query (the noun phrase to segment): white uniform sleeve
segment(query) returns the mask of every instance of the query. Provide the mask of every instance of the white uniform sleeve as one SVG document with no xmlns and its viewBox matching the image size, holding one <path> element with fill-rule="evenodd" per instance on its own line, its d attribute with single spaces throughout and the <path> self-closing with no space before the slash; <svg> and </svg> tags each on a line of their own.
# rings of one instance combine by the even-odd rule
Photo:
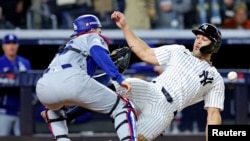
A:
<svg viewBox="0 0 250 141">
<path fill-rule="evenodd" d="M 184 46 L 176 44 L 172 44 L 174 45 L 166 45 L 155 48 L 153 48 L 154 51 L 157 59 L 159 63 L 159 65 L 166 65 L 169 61 L 170 60 L 173 53 L 173 52 L 177 52 L 178 50 L 187 49 Z"/>
<path fill-rule="evenodd" d="M 211 107 L 219 108 L 222 112 L 224 110 L 224 106 L 225 92 L 225 85 L 222 77 L 220 77 L 216 80 L 216 84 L 215 82 L 212 87 L 205 96 L 204 98 L 204 102 L 205 102 L 204 108 Z"/>
</svg>

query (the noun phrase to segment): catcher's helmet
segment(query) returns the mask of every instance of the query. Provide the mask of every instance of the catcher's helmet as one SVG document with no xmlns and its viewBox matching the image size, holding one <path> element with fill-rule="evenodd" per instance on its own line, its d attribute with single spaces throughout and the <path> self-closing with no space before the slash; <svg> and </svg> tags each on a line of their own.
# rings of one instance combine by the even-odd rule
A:
<svg viewBox="0 0 250 141">
<path fill-rule="evenodd" d="M 73 25 L 74 30 L 74 34 L 78 34 L 81 33 L 86 32 L 93 28 L 97 28 L 102 27 L 102 26 L 99 19 L 94 15 L 88 14 L 80 16 L 74 20 Z"/>
<path fill-rule="evenodd" d="M 195 35 L 200 34 L 201 34 L 209 38 L 212 42 L 212 47 L 213 47 L 215 48 L 211 50 L 211 53 L 217 53 L 221 45 L 222 41 L 221 36 L 221 32 L 213 25 L 208 23 L 204 23 L 206 24 L 202 24 L 201 27 L 200 25 L 198 29 L 193 29 L 192 31 Z"/>
</svg>

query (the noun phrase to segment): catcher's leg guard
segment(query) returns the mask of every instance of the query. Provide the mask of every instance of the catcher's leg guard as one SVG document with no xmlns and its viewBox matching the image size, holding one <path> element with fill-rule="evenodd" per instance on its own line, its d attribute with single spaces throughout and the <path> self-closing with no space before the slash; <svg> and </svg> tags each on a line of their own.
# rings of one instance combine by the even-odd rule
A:
<svg viewBox="0 0 250 141">
<path fill-rule="evenodd" d="M 133 106 L 133 105 L 128 99 L 121 97 L 118 96 L 118 98 L 114 107 L 111 113 L 112 118 L 113 116 L 115 129 L 119 137 L 120 141 L 137 141 L 137 137 L 136 118 L 136 114 L 135 109 Z"/>
<path fill-rule="evenodd" d="M 49 127 L 49 129 L 52 135 L 54 140 L 57 141 L 70 141 L 69 137 L 68 136 L 68 129 L 66 121 L 65 111 L 61 109 L 61 110 L 56 111 L 50 110 L 47 109 L 46 111 L 41 113 L 42 116 L 44 117 L 45 114 L 46 121 Z"/>
</svg>

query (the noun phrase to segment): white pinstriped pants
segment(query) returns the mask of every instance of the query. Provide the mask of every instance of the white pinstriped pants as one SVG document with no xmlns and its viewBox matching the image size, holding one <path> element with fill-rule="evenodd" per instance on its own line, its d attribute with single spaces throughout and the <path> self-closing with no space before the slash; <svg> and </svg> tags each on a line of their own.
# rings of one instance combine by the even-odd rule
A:
<svg viewBox="0 0 250 141">
<path fill-rule="evenodd" d="M 135 106 L 137 110 L 138 120 L 137 122 L 138 134 L 142 134 L 145 137 L 150 141 L 158 137 L 171 123 L 174 117 L 174 113 L 176 110 L 175 106 L 167 101 L 165 96 L 162 93 L 160 87 L 158 88 L 154 86 L 158 85 L 151 82 L 149 82 L 136 78 L 127 78 L 129 79 L 125 79 L 130 82 L 132 86 L 132 91 L 125 96 L 131 99 Z M 117 92 L 120 94 L 124 94 L 124 88 L 121 87 L 115 83 L 114 82 Z"/>
</svg>

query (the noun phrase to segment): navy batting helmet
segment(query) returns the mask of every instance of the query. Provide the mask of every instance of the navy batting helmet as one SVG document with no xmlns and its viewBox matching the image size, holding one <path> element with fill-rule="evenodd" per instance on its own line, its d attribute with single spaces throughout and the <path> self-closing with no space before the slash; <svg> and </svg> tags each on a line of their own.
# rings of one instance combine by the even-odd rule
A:
<svg viewBox="0 0 250 141">
<path fill-rule="evenodd" d="M 217 53 L 221 45 L 222 41 L 221 36 L 221 32 L 213 25 L 208 23 L 204 23 L 206 24 L 202 24 L 198 29 L 193 29 L 192 31 L 195 35 L 200 34 L 201 34 L 207 37 L 212 41 L 212 46 L 210 47 L 214 47 L 210 49 L 211 51 L 209 52 L 213 53 Z"/>
<path fill-rule="evenodd" d="M 102 27 L 100 21 L 95 15 L 88 14 L 80 16 L 74 20 L 73 25 L 74 30 L 74 34 L 78 34 L 81 33 L 86 32 L 93 28 L 97 28 Z"/>
</svg>

